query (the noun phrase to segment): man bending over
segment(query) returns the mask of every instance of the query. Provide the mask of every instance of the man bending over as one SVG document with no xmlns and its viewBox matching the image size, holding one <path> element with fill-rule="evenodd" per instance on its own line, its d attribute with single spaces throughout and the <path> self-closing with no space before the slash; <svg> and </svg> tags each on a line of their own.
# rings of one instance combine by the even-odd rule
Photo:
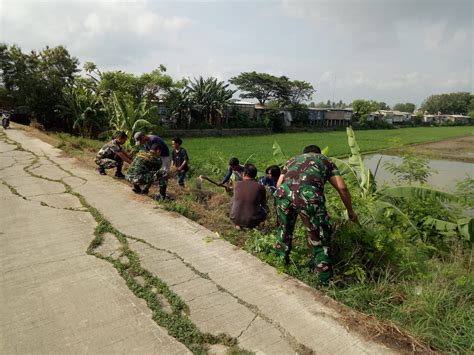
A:
<svg viewBox="0 0 474 355">
<path fill-rule="evenodd" d="M 336 189 L 347 210 L 350 220 L 357 222 L 357 216 L 353 211 L 350 193 L 335 164 L 322 154 L 318 146 L 313 145 L 305 147 L 303 153 L 287 161 L 277 184 L 276 199 L 278 227 L 276 252 L 285 257 L 285 261 L 288 265 L 291 251 L 293 234 L 297 217 L 299 215 L 308 232 L 308 242 L 315 271 L 323 285 L 327 285 L 332 275 L 331 263 L 329 252 L 331 233 L 331 226 L 325 204 L 324 186 L 327 180 Z"/>
</svg>

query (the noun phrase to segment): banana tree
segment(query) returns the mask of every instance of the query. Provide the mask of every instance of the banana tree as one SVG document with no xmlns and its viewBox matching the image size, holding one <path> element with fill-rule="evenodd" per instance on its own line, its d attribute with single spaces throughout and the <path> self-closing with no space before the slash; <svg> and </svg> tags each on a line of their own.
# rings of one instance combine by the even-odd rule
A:
<svg viewBox="0 0 474 355">
<path fill-rule="evenodd" d="M 385 187 L 378 189 L 375 183 L 374 176 L 371 172 L 365 165 L 352 128 L 347 128 L 348 141 L 351 152 L 351 156 L 347 162 L 339 159 L 334 159 L 339 165 L 341 172 L 345 179 L 355 182 L 354 186 L 359 186 L 362 197 L 373 202 L 375 206 L 375 213 L 374 217 L 378 220 L 387 212 L 398 216 L 406 222 L 408 227 L 416 236 L 420 236 L 419 222 L 413 221 L 407 213 L 403 212 L 399 206 L 403 201 L 408 202 L 416 200 L 429 202 L 434 200 L 446 203 L 451 203 L 455 204 L 460 203 L 460 197 L 453 194 L 424 186 L 412 186 L 412 185 L 389 187 Z M 445 232 L 457 232 L 463 239 L 471 241 L 473 237 L 473 226 L 474 222 L 472 218 L 463 217 L 455 221 L 443 221 L 434 219 L 426 215 L 422 222 L 423 226 L 430 226 L 440 233 Z"/>
<path fill-rule="evenodd" d="M 110 117 L 109 125 L 113 132 L 120 131 L 125 131 L 130 138 L 138 131 L 145 130 L 147 131 L 159 129 L 160 124 L 156 106 L 150 105 L 146 99 L 142 99 L 138 104 L 131 98 L 125 95 L 118 95 L 114 92 L 108 101 L 105 105 Z"/>
<path fill-rule="evenodd" d="M 62 103 L 56 106 L 61 116 L 67 120 L 72 119 L 72 129 L 74 130 L 82 136 L 91 137 L 94 131 L 99 129 L 104 120 L 104 109 L 100 97 L 91 90 L 82 86 L 74 86 L 63 90 L 62 95 Z"/>
</svg>

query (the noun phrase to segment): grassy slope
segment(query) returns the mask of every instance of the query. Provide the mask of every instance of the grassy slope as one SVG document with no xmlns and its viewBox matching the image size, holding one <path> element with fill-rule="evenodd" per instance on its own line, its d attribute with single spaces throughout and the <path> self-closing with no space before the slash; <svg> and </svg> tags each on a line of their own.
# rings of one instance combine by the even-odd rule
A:
<svg viewBox="0 0 474 355">
<path fill-rule="evenodd" d="M 187 150 L 192 161 L 200 165 L 205 162 L 209 155 L 214 155 L 217 151 L 225 161 L 235 156 L 244 161 L 253 154 L 252 161 L 257 163 L 258 167 L 262 168 L 272 162 L 272 144 L 277 141 L 287 156 L 299 154 L 306 145 L 316 144 L 323 148 L 329 146 L 331 156 L 341 156 L 349 154 L 349 148 L 347 144 L 347 136 L 345 131 L 335 131 L 331 132 L 317 132 L 278 134 L 260 136 L 246 136 L 217 138 L 213 137 L 193 138 L 185 138 L 183 145 Z M 383 149 L 398 147 L 402 145 L 436 141 L 474 134 L 474 127 L 424 127 L 387 130 L 356 131 L 357 141 L 363 152 L 371 152 Z"/>
</svg>

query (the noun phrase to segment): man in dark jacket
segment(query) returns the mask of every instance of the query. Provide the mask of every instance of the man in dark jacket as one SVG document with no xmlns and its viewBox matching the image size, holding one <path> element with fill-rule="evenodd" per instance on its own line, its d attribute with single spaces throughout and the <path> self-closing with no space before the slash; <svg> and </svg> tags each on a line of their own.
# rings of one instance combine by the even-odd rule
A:
<svg viewBox="0 0 474 355">
<path fill-rule="evenodd" d="M 230 217 L 238 229 L 239 227 L 249 228 L 253 228 L 257 226 L 266 219 L 267 215 L 266 197 L 266 193 L 265 189 L 262 185 L 255 181 L 257 174 L 257 168 L 252 164 L 246 164 L 243 169 L 243 180 L 235 183 L 234 192 L 231 205 L 230 213 Z"/>
</svg>

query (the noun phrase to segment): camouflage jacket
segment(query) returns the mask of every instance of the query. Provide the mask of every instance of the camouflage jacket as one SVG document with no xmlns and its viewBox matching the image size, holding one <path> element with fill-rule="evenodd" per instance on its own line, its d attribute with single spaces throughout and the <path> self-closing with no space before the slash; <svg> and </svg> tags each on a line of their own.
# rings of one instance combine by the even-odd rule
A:
<svg viewBox="0 0 474 355">
<path fill-rule="evenodd" d="M 161 159 L 157 157 L 150 152 L 140 151 L 136 156 L 132 163 L 129 165 L 126 176 L 127 180 L 134 184 L 148 184 L 156 180 L 164 173 L 160 171 L 162 164 Z"/>
<path fill-rule="evenodd" d="M 117 143 L 115 139 L 105 144 L 98 152 L 96 156 L 96 159 L 103 159 L 105 158 L 110 159 L 114 159 L 116 154 L 122 150 L 121 146 Z"/>
<path fill-rule="evenodd" d="M 335 164 L 325 156 L 321 154 L 311 153 L 299 155 L 287 161 L 282 171 L 285 176 L 284 180 L 281 186 L 277 190 L 275 195 L 279 198 L 286 198 L 292 200 L 299 208 L 309 204 L 324 204 L 325 200 L 324 193 L 324 184 L 333 176 L 339 176 L 340 174 Z"/>
</svg>

